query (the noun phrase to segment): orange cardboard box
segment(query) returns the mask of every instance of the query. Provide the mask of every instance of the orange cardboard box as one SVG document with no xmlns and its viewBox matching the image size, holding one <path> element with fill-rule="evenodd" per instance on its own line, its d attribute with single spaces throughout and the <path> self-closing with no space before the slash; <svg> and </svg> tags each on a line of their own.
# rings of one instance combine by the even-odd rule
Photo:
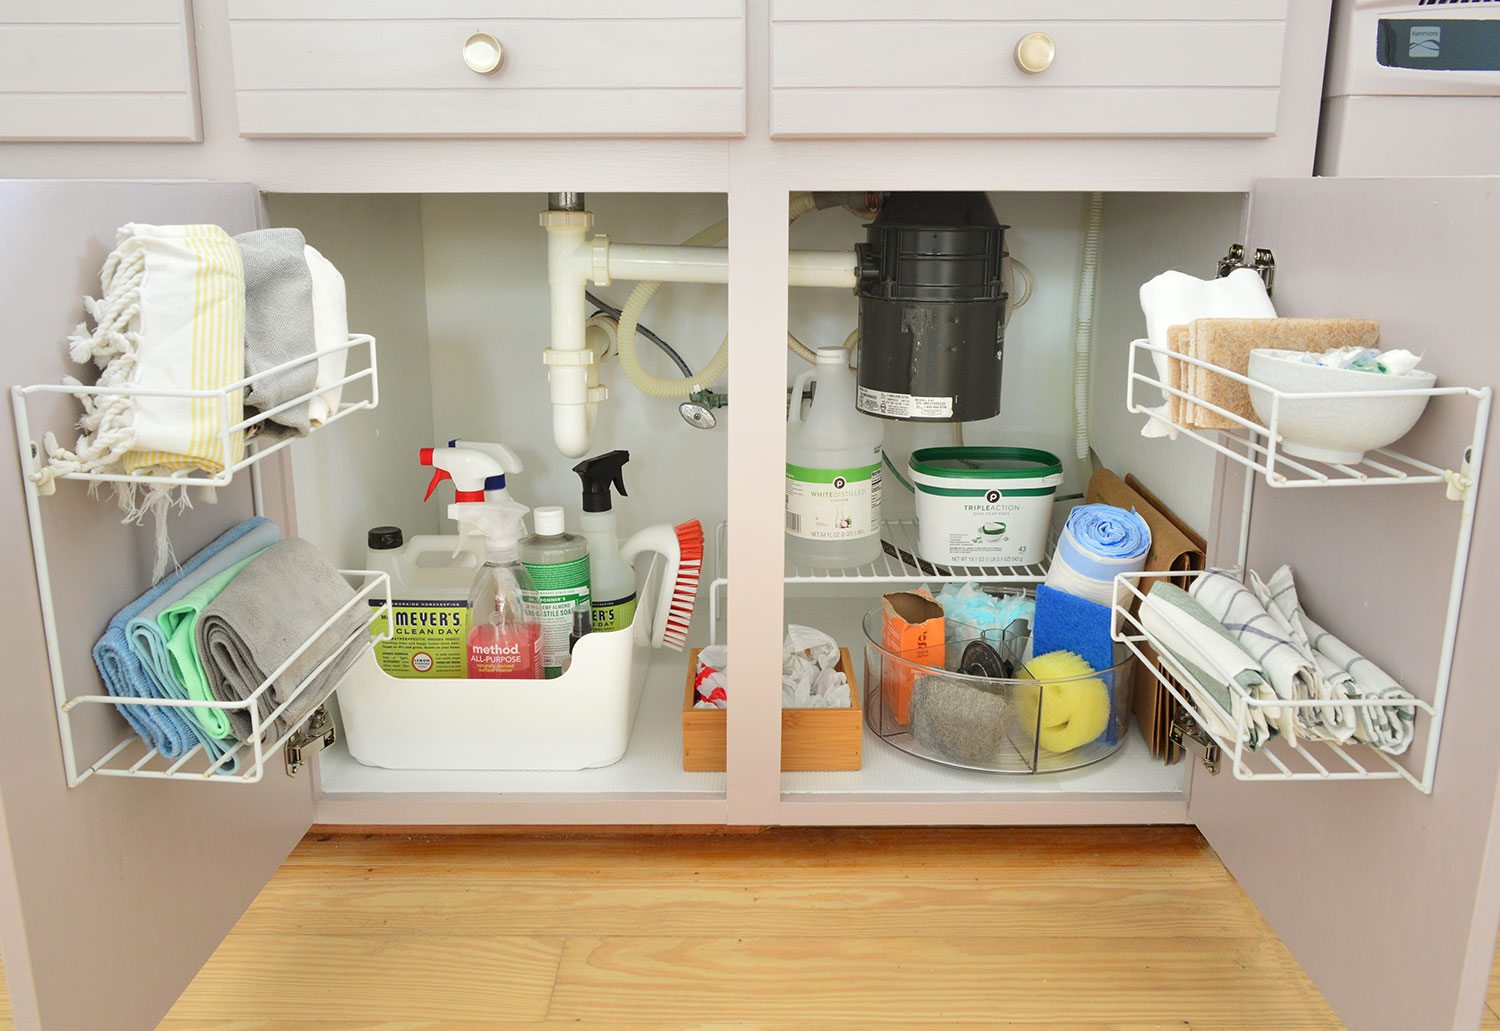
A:
<svg viewBox="0 0 1500 1031">
<path fill-rule="evenodd" d="M 942 606 L 926 591 L 887 593 L 882 600 L 882 644 L 887 651 L 900 656 L 904 661 L 882 663 L 881 693 L 894 712 L 899 723 L 908 724 L 912 686 L 917 674 L 916 666 L 923 665 L 943 668 L 946 659 L 945 626 Z"/>
</svg>

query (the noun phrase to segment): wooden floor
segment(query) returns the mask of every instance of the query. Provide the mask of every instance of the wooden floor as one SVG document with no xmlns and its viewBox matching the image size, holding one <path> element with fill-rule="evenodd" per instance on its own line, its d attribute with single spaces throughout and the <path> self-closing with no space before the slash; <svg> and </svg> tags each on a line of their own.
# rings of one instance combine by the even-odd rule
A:
<svg viewBox="0 0 1500 1031">
<path fill-rule="evenodd" d="M 1097 829 L 794 831 L 723 837 L 310 837 L 303 841 L 174 1007 L 160 1031 L 410 1031 L 574 1028 L 732 1029 L 1007 1028 L 1028 1031 L 1130 1031 L 1204 1029 L 1331 1031 L 1343 1027 L 1196 831 L 1185 828 Z M 1191 937 L 1190 928 L 1217 927 L 1216 937 Z M 0 1029 L 11 1027 L 0 987 Z M 1493 1010 L 1484 1026 L 1500 1029 Z"/>
</svg>

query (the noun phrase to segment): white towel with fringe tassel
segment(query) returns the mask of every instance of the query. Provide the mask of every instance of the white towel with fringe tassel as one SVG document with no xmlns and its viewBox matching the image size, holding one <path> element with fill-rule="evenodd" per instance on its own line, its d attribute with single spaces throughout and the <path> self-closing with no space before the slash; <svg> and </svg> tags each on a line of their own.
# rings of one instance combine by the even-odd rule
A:
<svg viewBox="0 0 1500 1031">
<path fill-rule="evenodd" d="M 149 475 L 194 468 L 217 474 L 244 457 L 244 433 L 233 432 L 226 443 L 222 432 L 226 406 L 229 426 L 243 419 L 243 391 L 207 398 L 153 396 L 144 392 L 167 390 L 222 390 L 243 378 L 245 306 L 244 274 L 238 247 L 224 229 L 211 225 L 161 226 L 131 223 L 117 229 L 117 243 L 100 272 L 101 296 L 83 301 L 94 328 L 81 323 L 70 338 L 70 355 L 76 363 L 93 363 L 101 370 L 97 386 L 132 388 L 127 395 L 77 395 L 84 408 L 77 443 L 67 450 L 49 433 L 44 440 L 52 466 L 59 471 Z M 164 519 L 168 505 L 187 505 L 186 487 L 133 485 L 117 483 L 117 496 L 129 519 L 140 523 L 148 513 L 156 516 L 157 559 L 154 579 L 163 575 L 170 553 Z"/>
</svg>

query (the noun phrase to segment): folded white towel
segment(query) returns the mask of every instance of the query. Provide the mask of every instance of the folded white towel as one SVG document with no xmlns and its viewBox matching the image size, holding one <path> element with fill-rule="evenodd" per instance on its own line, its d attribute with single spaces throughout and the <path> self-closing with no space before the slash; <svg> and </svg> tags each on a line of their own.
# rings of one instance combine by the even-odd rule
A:
<svg viewBox="0 0 1500 1031">
<path fill-rule="evenodd" d="M 1224 570 L 1211 570 L 1193 581 L 1190 594 L 1219 621 L 1262 668 L 1277 697 L 1290 700 L 1315 697 L 1318 677 L 1315 664 L 1296 647 L 1251 592 Z M 1315 729 L 1319 722 L 1304 711 L 1288 708 L 1267 711 L 1267 720 L 1291 740 Z"/>
<path fill-rule="evenodd" d="M 1184 325 L 1198 318 L 1276 318 L 1276 312 L 1259 274 L 1243 267 L 1232 272 L 1226 277 L 1206 281 L 1171 269 L 1162 273 L 1140 287 L 1140 302 L 1147 324 L 1147 337 L 1152 348 L 1160 352 L 1168 351 L 1167 331 L 1170 326 Z M 1142 432 L 1143 436 L 1176 438 L 1177 430 L 1167 419 L 1167 404 L 1149 411 L 1150 417 Z M 1159 381 L 1168 382 L 1168 358 L 1162 353 L 1152 353 Z"/>
<path fill-rule="evenodd" d="M 313 247 L 308 245 L 303 248 L 312 280 L 312 293 L 315 346 L 318 353 L 315 387 L 321 392 L 310 401 L 309 419 L 312 426 L 321 426 L 339 408 L 342 386 L 332 386 L 345 376 L 348 350 L 342 346 L 347 343 L 349 337 L 345 281 L 338 269 Z"/>
<path fill-rule="evenodd" d="M 1414 698 L 1388 674 L 1313 621 L 1302 610 L 1289 567 L 1284 565 L 1275 572 L 1268 583 L 1263 584 L 1252 573 L 1252 585 L 1258 596 L 1265 592 L 1274 612 L 1279 612 L 1296 627 L 1298 636 L 1312 652 L 1323 684 L 1322 695 L 1333 699 L 1383 698 L 1410 702 Z M 1374 746 L 1391 754 L 1404 754 L 1414 738 L 1415 707 L 1409 705 L 1389 706 L 1342 706 L 1335 721 L 1341 731 L 1347 728 L 1347 735 L 1339 740 L 1353 740 Z"/>
<path fill-rule="evenodd" d="M 1255 751 L 1276 732 L 1267 718 L 1267 707 L 1245 705 L 1243 732 L 1234 719 L 1236 684 L 1251 698 L 1271 700 L 1277 697 L 1265 679 L 1263 671 L 1230 634 L 1201 604 L 1171 584 L 1156 583 L 1140 606 L 1139 618 L 1154 648 L 1181 666 L 1189 678 L 1180 682 L 1197 703 L 1195 707 L 1210 731 L 1220 738 L 1231 740 L 1241 736 L 1248 750 Z"/>
<path fill-rule="evenodd" d="M 1263 581 L 1253 570 L 1249 575 L 1250 589 L 1281 630 L 1303 655 L 1317 673 L 1310 697 L 1323 698 L 1335 703 L 1349 698 L 1349 691 L 1358 690 L 1351 677 L 1331 664 L 1321 662 L 1302 624 L 1301 611 L 1290 568 L 1283 564 L 1268 581 Z M 1354 736 L 1357 723 L 1352 706 L 1331 704 L 1299 710 L 1299 731 L 1306 727 L 1308 736 L 1327 738 L 1342 743 Z"/>
</svg>

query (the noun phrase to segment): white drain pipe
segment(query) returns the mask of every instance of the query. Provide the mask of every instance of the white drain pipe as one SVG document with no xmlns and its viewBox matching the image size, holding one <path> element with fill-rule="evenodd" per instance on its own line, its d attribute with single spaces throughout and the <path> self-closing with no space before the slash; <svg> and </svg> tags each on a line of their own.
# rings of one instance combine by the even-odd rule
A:
<svg viewBox="0 0 1500 1031">
<path fill-rule="evenodd" d="M 542 356 L 548 369 L 555 445 L 567 457 L 582 457 L 590 445 L 599 403 L 608 398 L 607 389 L 598 382 L 598 355 L 586 345 L 586 287 L 590 283 L 608 287 L 615 279 L 650 282 L 728 283 L 728 251 L 723 247 L 630 244 L 612 242 L 605 234 L 587 236 L 594 219 L 588 211 L 551 210 L 540 213 L 540 223 L 547 233 L 551 323 L 550 344 Z M 791 286 L 854 288 L 857 282 L 855 253 L 849 252 L 790 251 L 787 277 Z"/>
</svg>

